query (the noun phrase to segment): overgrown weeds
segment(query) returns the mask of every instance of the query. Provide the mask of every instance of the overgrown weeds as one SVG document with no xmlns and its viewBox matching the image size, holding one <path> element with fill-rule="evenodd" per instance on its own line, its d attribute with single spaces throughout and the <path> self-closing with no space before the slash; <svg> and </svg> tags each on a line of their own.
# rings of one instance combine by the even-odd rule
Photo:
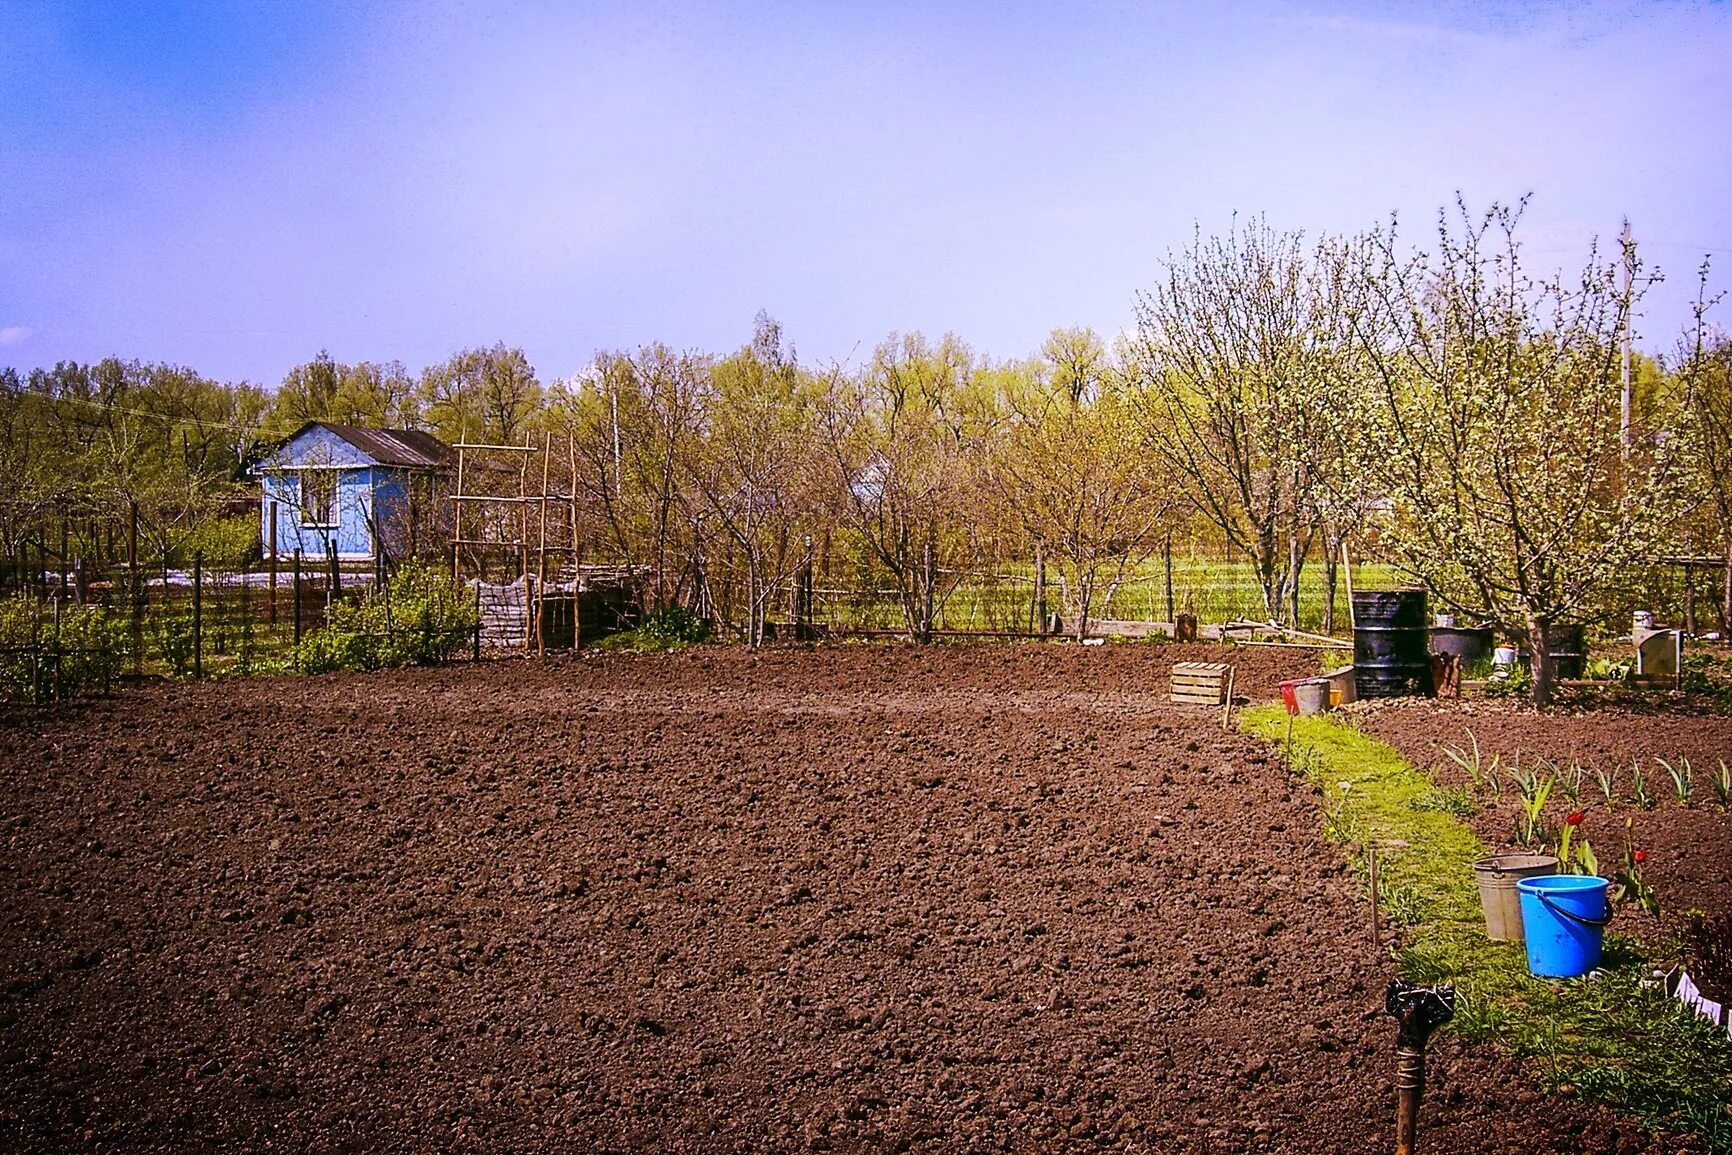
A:
<svg viewBox="0 0 1732 1155">
<path fill-rule="evenodd" d="M 382 589 L 371 590 L 358 601 L 336 603 L 332 608 L 330 624 L 305 636 L 295 652 L 300 671 L 313 674 L 342 670 L 370 670 L 398 666 L 439 664 L 471 646 L 478 619 L 476 607 L 466 590 L 438 568 L 411 563 L 400 568 Z"/>
<path fill-rule="evenodd" d="M 610 636 L 598 644 L 598 648 L 639 652 L 662 652 L 709 641 L 711 636 L 710 622 L 684 607 L 675 605 L 648 614 L 637 628 Z"/>
</svg>

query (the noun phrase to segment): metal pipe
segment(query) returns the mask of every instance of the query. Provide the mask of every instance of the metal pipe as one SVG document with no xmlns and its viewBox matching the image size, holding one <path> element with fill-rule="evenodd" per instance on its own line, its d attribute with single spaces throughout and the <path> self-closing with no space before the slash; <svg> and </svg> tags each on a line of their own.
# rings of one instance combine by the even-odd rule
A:
<svg viewBox="0 0 1732 1155">
<path fill-rule="evenodd" d="M 1396 1080 L 1398 1103 L 1395 1155 L 1413 1155 L 1418 1146 L 1418 1116 L 1424 1093 L 1425 1073 L 1424 1050 L 1430 1034 L 1453 1017 L 1456 994 L 1452 986 L 1418 987 L 1397 979 L 1391 981 L 1386 994 L 1386 1011 L 1398 1021 Z"/>
</svg>

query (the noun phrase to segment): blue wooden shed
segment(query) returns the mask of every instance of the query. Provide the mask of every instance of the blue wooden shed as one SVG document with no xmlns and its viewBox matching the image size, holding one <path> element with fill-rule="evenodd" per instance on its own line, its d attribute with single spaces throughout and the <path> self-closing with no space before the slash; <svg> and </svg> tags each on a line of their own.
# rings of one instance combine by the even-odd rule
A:
<svg viewBox="0 0 1732 1155">
<path fill-rule="evenodd" d="M 325 557 L 333 541 L 340 561 L 376 560 L 382 545 L 388 557 L 402 557 L 434 545 L 427 530 L 440 522 L 439 498 L 447 491 L 442 482 L 456 461 L 455 451 L 432 434 L 413 430 L 372 429 L 326 422 L 309 422 L 258 461 L 254 474 L 262 480 L 261 545 L 265 556 L 290 557 L 297 549 L 306 557 Z"/>
</svg>

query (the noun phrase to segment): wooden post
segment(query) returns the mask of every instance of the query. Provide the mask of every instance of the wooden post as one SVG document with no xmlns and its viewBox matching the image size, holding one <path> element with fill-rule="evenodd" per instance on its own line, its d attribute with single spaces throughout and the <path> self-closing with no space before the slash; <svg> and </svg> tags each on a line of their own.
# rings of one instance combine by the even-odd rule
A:
<svg viewBox="0 0 1732 1155">
<path fill-rule="evenodd" d="M 539 536 L 536 584 L 536 608 L 534 624 L 537 654 L 545 657 L 545 629 L 544 625 L 547 534 L 547 504 L 551 450 L 551 434 L 544 434 L 543 457 L 543 471 L 539 509 Z"/>
<path fill-rule="evenodd" d="M 1356 621 L 1353 606 L 1353 599 L 1354 589 L 1351 565 L 1347 544 L 1344 539 L 1341 545 L 1341 554 L 1343 578 L 1347 596 L 1347 601 L 1350 631 L 1356 627 Z"/>
<path fill-rule="evenodd" d="M 63 687 L 62 678 L 62 663 L 63 655 L 61 639 L 61 621 L 63 597 L 57 593 L 53 601 L 53 632 L 54 638 L 52 660 L 51 698 L 57 702 L 62 696 Z"/>
<path fill-rule="evenodd" d="M 923 643 L 931 641 L 934 625 L 935 587 L 937 578 L 934 540 L 930 528 L 923 546 L 923 579 L 924 587 L 921 599 L 921 636 L 919 640 Z"/>
<path fill-rule="evenodd" d="M 195 678 L 202 678 L 202 550 L 194 553 L 193 566 L 193 640 L 194 644 L 193 667 Z"/>
<path fill-rule="evenodd" d="M 1165 581 L 1166 620 L 1170 623 L 1176 622 L 1172 548 L 1172 535 L 1170 530 L 1163 541 L 1163 553 Z"/>
<path fill-rule="evenodd" d="M 278 548 L 278 502 L 273 499 L 268 502 L 269 522 L 268 530 L 269 558 L 268 578 L 269 598 L 268 621 L 274 627 L 277 622 Z"/>
<path fill-rule="evenodd" d="M 1225 732 L 1231 729 L 1231 720 L 1234 701 L 1236 667 L 1228 667 L 1226 679 L 1225 698 L 1222 717 L 1222 728 Z"/>
<path fill-rule="evenodd" d="M 1722 635 L 1732 632 L 1732 538 L 1728 538 L 1726 545 L 1726 553 L 1721 604 Z"/>
<path fill-rule="evenodd" d="M 464 494 L 465 452 L 464 445 L 460 442 L 457 447 L 457 477 L 455 494 L 458 500 L 453 501 L 453 514 L 452 569 L 454 583 L 461 582 L 460 553 L 463 534 L 461 517 L 463 506 L 461 498 Z"/>
<path fill-rule="evenodd" d="M 327 590 L 325 624 L 330 624 L 332 609 L 341 592 L 341 576 L 335 535 L 326 538 L 326 548 L 328 572 L 327 577 Z"/>
<path fill-rule="evenodd" d="M 298 646 L 302 639 L 302 552 L 300 548 L 296 548 L 293 554 L 292 587 L 293 599 L 292 614 L 294 643 Z"/>
<path fill-rule="evenodd" d="M 1691 637 L 1695 636 L 1697 632 L 1695 593 L 1692 566 L 1686 563 L 1683 568 L 1684 590 L 1684 634 Z"/>
<path fill-rule="evenodd" d="M 1367 845 L 1367 854 L 1371 908 L 1371 923 L 1374 947 L 1380 955 L 1382 951 L 1379 901 L 1379 878 L 1376 845 Z"/>
<path fill-rule="evenodd" d="M 532 648 L 534 640 L 531 633 L 533 626 L 533 592 L 530 588 L 527 549 L 528 538 L 527 525 L 528 510 L 527 495 L 527 483 L 529 456 L 527 452 L 521 458 L 519 471 L 518 532 L 517 546 L 519 575 L 524 593 L 525 631 L 523 647 L 526 651 Z M 530 446 L 530 436 L 525 433 L 525 447 Z"/>
<path fill-rule="evenodd" d="M 1044 636 L 1046 632 L 1046 602 L 1044 558 L 1043 543 L 1037 540 L 1035 544 L 1034 563 L 1034 587 L 1032 605 L 1034 616 L 1034 633 L 1038 636 Z"/>
</svg>

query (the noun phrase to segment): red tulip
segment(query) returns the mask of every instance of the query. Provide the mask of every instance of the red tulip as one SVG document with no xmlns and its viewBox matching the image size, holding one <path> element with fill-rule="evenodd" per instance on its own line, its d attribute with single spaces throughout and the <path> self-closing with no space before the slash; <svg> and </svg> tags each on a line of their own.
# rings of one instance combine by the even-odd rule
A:
<svg viewBox="0 0 1732 1155">
<path fill-rule="evenodd" d="M 1585 812 L 1578 810 L 1568 815 L 1564 820 L 1566 824 L 1573 827 L 1578 826 L 1585 820 Z"/>
<path fill-rule="evenodd" d="M 1640 849 L 1633 852 L 1633 860 L 1636 864 L 1640 864 L 1646 861 L 1648 856 L 1646 851 Z"/>
</svg>

